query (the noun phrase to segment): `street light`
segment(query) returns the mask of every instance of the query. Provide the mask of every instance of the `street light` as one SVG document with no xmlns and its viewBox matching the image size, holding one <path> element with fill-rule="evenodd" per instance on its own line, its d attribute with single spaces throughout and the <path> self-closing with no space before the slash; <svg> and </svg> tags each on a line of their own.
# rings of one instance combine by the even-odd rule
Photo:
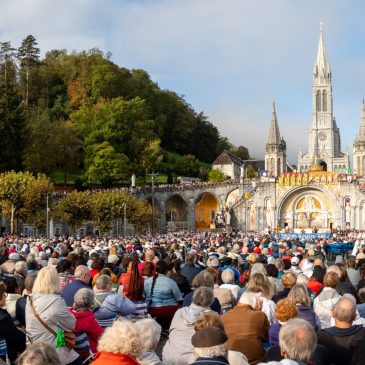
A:
<svg viewBox="0 0 365 365">
<path fill-rule="evenodd" d="M 126 203 L 124 203 L 124 220 L 123 224 L 124 230 L 124 238 L 126 238 L 127 232 L 127 223 L 126 219 L 127 221 L 126 212 Z"/>
<path fill-rule="evenodd" d="M 153 169 L 152 174 L 148 174 L 146 175 L 151 176 L 152 188 L 152 232 L 154 232 L 155 226 L 155 189 L 154 180 L 158 175 L 158 173 L 155 174 Z"/>
<path fill-rule="evenodd" d="M 49 238 L 49 194 L 47 191 L 46 196 L 46 238 Z"/>
</svg>

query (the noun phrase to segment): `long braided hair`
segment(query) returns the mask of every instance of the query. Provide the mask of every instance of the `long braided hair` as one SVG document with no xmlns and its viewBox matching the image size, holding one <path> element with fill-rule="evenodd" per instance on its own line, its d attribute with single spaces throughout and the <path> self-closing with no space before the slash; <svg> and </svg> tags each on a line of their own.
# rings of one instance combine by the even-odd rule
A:
<svg viewBox="0 0 365 365">
<path fill-rule="evenodd" d="M 159 260 L 156 264 L 156 272 L 153 277 L 152 282 L 150 293 L 150 297 L 149 301 L 148 306 L 151 306 L 153 293 L 157 278 L 158 278 L 158 274 L 161 274 L 165 275 L 166 274 L 168 270 L 168 266 L 166 262 L 161 260 Z"/>
</svg>

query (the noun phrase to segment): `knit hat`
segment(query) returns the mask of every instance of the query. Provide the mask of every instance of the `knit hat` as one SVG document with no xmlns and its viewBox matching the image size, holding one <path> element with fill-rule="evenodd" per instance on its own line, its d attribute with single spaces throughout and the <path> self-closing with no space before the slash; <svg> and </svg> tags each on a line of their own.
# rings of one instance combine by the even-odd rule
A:
<svg viewBox="0 0 365 365">
<path fill-rule="evenodd" d="M 216 346 L 223 344 L 227 342 L 228 338 L 224 331 L 222 329 L 215 327 L 206 327 L 195 333 L 192 337 L 191 341 L 192 345 L 196 348 L 204 348 Z"/>
<path fill-rule="evenodd" d="M 254 250 L 254 253 L 259 254 L 261 253 L 261 249 L 258 247 L 257 246 Z"/>
</svg>

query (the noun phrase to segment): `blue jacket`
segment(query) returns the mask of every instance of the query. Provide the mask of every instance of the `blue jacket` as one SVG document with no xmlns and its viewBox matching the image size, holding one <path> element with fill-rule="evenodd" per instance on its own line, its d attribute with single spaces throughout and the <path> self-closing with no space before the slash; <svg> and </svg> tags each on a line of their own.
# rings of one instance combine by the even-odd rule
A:
<svg viewBox="0 0 365 365">
<path fill-rule="evenodd" d="M 90 286 L 78 279 L 76 279 L 72 281 L 72 282 L 65 286 L 61 294 L 61 297 L 65 300 L 67 307 L 73 307 L 74 297 L 77 291 L 82 288 L 86 288 L 91 290 Z"/>
<path fill-rule="evenodd" d="M 186 264 L 182 266 L 180 273 L 188 280 L 190 287 L 192 286 L 192 282 L 195 276 L 201 271 L 200 267 L 193 265 L 195 264 L 190 264 L 186 263 Z"/>
<path fill-rule="evenodd" d="M 94 311 L 95 316 L 97 320 L 101 320 L 108 319 L 117 318 L 121 316 L 126 316 L 135 312 L 136 308 L 135 304 L 127 298 L 111 292 L 96 292 L 95 295 L 95 300 L 97 307 Z"/>
<path fill-rule="evenodd" d="M 155 285 L 153 289 L 152 298 L 150 297 L 151 292 L 151 288 L 153 280 L 153 277 L 146 280 L 144 286 L 144 290 L 146 297 L 146 302 L 149 307 L 157 307 L 166 306 L 177 305 L 179 301 L 182 301 L 182 295 L 175 281 L 169 278 L 162 274 L 158 274 L 158 277 L 156 278 Z M 152 303 L 150 303 L 150 299 L 152 299 Z"/>
</svg>

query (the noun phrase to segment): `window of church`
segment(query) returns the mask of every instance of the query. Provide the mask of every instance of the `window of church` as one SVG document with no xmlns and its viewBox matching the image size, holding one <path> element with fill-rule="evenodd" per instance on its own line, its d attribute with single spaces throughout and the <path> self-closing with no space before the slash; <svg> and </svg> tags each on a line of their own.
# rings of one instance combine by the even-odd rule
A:
<svg viewBox="0 0 365 365">
<path fill-rule="evenodd" d="M 316 96 L 316 110 L 317 112 L 321 111 L 321 94 L 319 90 L 318 89 Z"/>
<path fill-rule="evenodd" d="M 323 110 L 324 112 L 327 111 L 327 94 L 325 90 L 323 90 L 322 97 L 323 106 Z"/>
</svg>

